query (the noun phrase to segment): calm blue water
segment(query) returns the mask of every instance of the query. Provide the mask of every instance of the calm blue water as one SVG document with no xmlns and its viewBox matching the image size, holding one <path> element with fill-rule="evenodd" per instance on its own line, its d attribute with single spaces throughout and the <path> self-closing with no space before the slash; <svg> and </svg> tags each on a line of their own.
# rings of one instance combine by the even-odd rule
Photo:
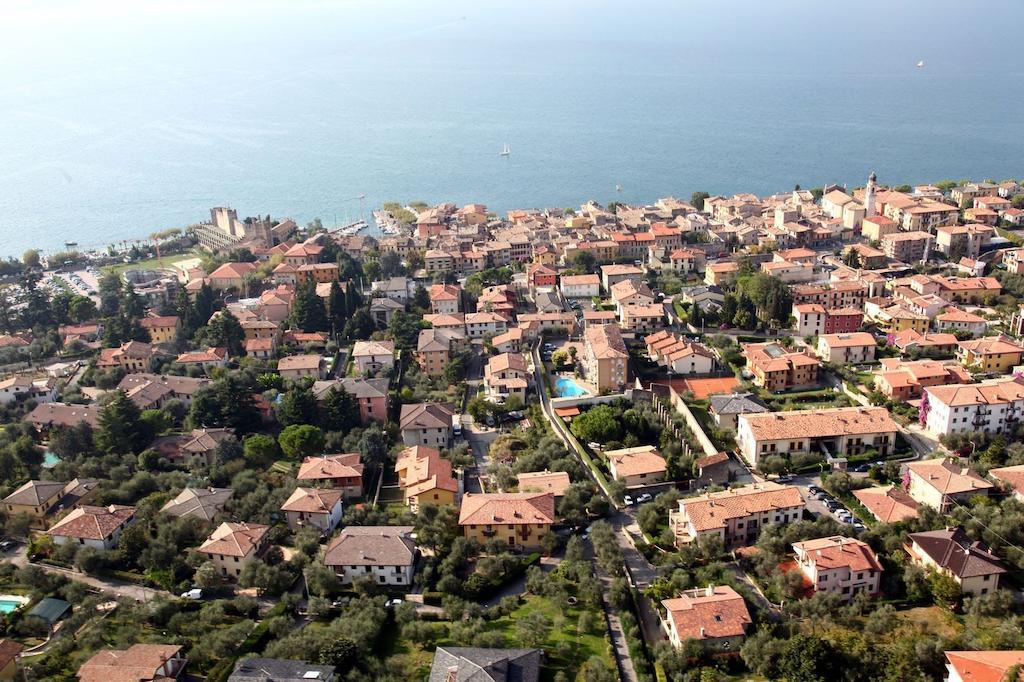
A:
<svg viewBox="0 0 1024 682">
<path fill-rule="evenodd" d="M 670 193 L 686 197 L 693 191 L 766 193 L 832 181 L 860 183 L 873 168 L 883 181 L 910 182 L 947 178 L 1024 176 L 1018 28 L 1024 18 L 1024 2 L 994 0 L 981 12 L 971 3 L 939 1 L 661 3 L 576 0 L 514 3 L 443 2 L 69 2 L 5 5 L 0 62 L 0 254 L 18 254 L 29 245 L 55 249 L 67 240 L 100 245 L 198 221 L 211 205 L 230 204 L 244 214 L 258 212 L 343 223 L 358 216 L 357 194 L 366 194 L 366 211 L 386 200 L 481 201 L 498 210 L 519 206 L 577 205 L 587 199 L 647 202 Z M 510 158 L 496 154 L 505 142 L 513 149 Z"/>
<path fill-rule="evenodd" d="M 558 377 L 555 382 L 555 392 L 558 397 L 575 397 L 589 394 L 588 391 L 582 387 L 572 379 L 565 377 Z"/>
</svg>

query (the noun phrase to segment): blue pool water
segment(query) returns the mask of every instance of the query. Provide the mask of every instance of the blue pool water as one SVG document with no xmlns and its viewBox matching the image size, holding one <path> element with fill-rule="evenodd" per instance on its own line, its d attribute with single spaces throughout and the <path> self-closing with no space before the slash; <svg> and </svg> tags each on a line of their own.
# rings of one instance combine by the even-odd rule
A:
<svg viewBox="0 0 1024 682">
<path fill-rule="evenodd" d="M 559 377 L 555 383 L 555 390 L 558 397 L 575 397 L 589 394 L 588 391 L 582 387 L 571 378 L 563 377 Z"/>
<path fill-rule="evenodd" d="M 51 451 L 47 450 L 44 453 L 42 467 L 47 469 L 52 468 L 58 464 L 61 460 L 59 456 Z"/>
</svg>

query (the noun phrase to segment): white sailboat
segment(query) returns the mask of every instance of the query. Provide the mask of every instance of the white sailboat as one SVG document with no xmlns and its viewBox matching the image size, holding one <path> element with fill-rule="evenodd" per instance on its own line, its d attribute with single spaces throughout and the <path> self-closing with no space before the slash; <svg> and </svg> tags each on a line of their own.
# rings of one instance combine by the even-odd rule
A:
<svg viewBox="0 0 1024 682">
<path fill-rule="evenodd" d="M 923 68 L 925 64 L 924 60 L 920 60 L 919 62 L 918 60 L 916 67 L 919 69 Z"/>
<path fill-rule="evenodd" d="M 502 150 L 499 153 L 500 156 L 509 156 L 511 153 L 510 147 L 509 147 L 508 143 L 504 143 Z"/>
</svg>

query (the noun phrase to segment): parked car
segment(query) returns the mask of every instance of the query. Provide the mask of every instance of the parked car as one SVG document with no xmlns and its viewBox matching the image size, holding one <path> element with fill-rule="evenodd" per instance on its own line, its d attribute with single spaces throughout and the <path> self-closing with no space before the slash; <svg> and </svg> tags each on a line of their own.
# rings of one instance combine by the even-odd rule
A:
<svg viewBox="0 0 1024 682">
<path fill-rule="evenodd" d="M 637 497 L 637 502 L 638 504 L 650 502 L 653 500 L 653 496 L 649 493 L 643 493 Z"/>
<path fill-rule="evenodd" d="M 862 463 L 853 468 L 852 471 L 859 473 L 865 473 L 869 471 L 871 464 L 867 463 Z"/>
<path fill-rule="evenodd" d="M 782 484 L 792 482 L 796 477 L 790 474 L 785 474 L 787 475 L 782 475 L 777 477 L 776 482 Z"/>
<path fill-rule="evenodd" d="M 184 599 L 195 600 L 201 600 L 203 595 L 203 590 L 198 588 L 194 588 L 182 593 L 181 593 L 180 597 Z"/>
<path fill-rule="evenodd" d="M 819 487 L 813 484 L 812 484 L 808 486 L 808 489 L 810 493 L 817 493 L 822 491 L 823 490 Z"/>
<path fill-rule="evenodd" d="M 825 501 L 831 499 L 826 493 L 822 491 L 817 492 L 812 494 L 813 499 L 820 501 Z"/>
<path fill-rule="evenodd" d="M 634 502 L 633 498 L 631 496 L 627 495 L 623 497 L 623 503 L 627 506 L 633 506 Z"/>
</svg>

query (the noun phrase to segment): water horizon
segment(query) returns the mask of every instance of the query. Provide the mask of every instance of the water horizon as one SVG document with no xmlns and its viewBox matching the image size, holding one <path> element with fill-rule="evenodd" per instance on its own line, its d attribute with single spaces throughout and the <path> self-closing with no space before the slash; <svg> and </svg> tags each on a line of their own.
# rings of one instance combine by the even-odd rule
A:
<svg viewBox="0 0 1024 682">
<path fill-rule="evenodd" d="M 11 38 L 0 50 L 0 125 L 9 139 L 0 149 L 0 256 L 20 256 L 25 249 L 60 250 L 66 241 L 95 248 L 202 221 L 212 206 L 230 205 L 242 215 L 258 214 L 343 224 L 357 218 L 362 194 L 366 215 L 386 201 L 484 203 L 492 210 L 577 206 L 589 200 L 645 204 L 670 194 L 687 200 L 692 192 L 769 194 L 830 184 L 862 186 L 871 170 L 887 185 L 1023 176 L 1024 142 L 1011 135 L 1024 96 L 1011 86 L 1017 76 L 1011 36 L 1024 7 L 1004 0 L 991 9 L 1003 19 L 981 45 L 955 40 L 972 11 L 953 2 L 865 3 L 852 10 L 792 0 L 770 6 L 747 1 L 718 7 L 639 2 L 627 12 L 615 2 L 520 3 L 514 8 L 468 3 L 356 2 L 238 3 L 221 0 L 208 3 L 57 3 L 44 9 L 25 4 L 10 13 Z M 508 143 L 511 156 L 497 154 Z"/>
</svg>

